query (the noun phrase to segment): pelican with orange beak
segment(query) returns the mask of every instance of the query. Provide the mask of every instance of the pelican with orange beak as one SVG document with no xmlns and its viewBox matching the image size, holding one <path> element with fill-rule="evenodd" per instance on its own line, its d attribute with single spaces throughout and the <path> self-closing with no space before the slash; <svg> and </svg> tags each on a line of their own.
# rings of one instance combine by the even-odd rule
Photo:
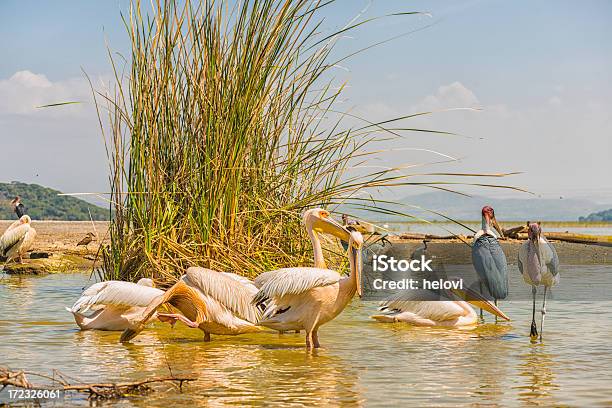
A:
<svg viewBox="0 0 612 408">
<path fill-rule="evenodd" d="M 286 268 L 263 273 L 255 279 L 255 285 L 260 288 L 252 302 L 257 305 L 266 305 L 263 316 L 258 325 L 281 331 L 294 330 L 306 330 L 306 348 L 319 348 L 318 330 L 320 326 L 332 320 L 341 313 L 356 293 L 361 296 L 361 282 L 362 258 L 361 253 L 363 238 L 359 232 L 350 231 L 331 218 L 328 211 L 319 208 L 306 211 L 302 217 L 313 246 L 315 267 L 304 267 Z M 323 258 L 323 253 L 319 237 L 321 233 L 329 234 L 348 242 L 348 251 L 350 274 L 343 277 L 338 272 L 328 269 Z"/>
<path fill-rule="evenodd" d="M 469 289 L 451 289 L 447 291 L 439 292 L 421 289 L 417 290 L 404 290 L 382 302 L 379 309 L 382 313 L 372 316 L 376 321 L 388 323 L 401 322 L 417 326 L 460 327 L 475 326 L 478 322 L 478 315 L 470 304 L 475 306 L 505 320 L 510 321 L 509 317 L 490 301 L 480 294 Z"/>
</svg>

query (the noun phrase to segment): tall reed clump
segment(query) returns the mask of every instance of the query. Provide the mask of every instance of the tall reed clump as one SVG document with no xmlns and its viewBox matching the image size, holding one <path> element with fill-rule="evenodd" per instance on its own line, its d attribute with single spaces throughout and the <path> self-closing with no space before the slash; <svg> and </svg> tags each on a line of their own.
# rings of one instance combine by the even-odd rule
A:
<svg viewBox="0 0 612 408">
<path fill-rule="evenodd" d="M 398 183 L 399 176 L 390 169 L 365 174 L 346 171 L 369 156 L 366 148 L 384 128 L 380 123 L 354 129 L 341 130 L 341 118 L 329 119 L 341 90 L 332 88 L 327 71 L 332 69 L 331 53 L 340 33 L 329 35 L 319 33 L 320 23 L 315 17 L 327 3 L 309 0 L 179 1 L 153 1 L 153 13 L 145 14 L 136 0 L 124 20 L 132 44 L 125 74 L 120 73 L 116 57 L 111 57 L 116 75 L 115 93 L 102 95 L 109 109 L 105 129 L 111 174 L 111 186 L 114 215 L 110 230 L 111 244 L 104 252 L 104 278 L 134 280 L 145 275 L 172 282 L 191 264 L 250 275 L 280 267 L 309 264 L 310 245 L 301 223 L 301 212 L 307 208 L 337 203 L 364 202 L 360 190 Z M 340 30 L 349 30 L 362 23 L 355 23 Z"/>
</svg>

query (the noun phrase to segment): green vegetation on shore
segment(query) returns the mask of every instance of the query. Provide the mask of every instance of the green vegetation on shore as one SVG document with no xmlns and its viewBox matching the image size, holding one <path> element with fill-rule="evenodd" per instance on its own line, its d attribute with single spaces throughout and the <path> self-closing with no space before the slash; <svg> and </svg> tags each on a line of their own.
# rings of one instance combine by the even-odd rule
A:
<svg viewBox="0 0 612 408">
<path fill-rule="evenodd" d="M 91 212 L 93 220 L 109 220 L 109 209 L 104 209 L 74 197 L 66 196 L 58 196 L 60 191 L 34 184 L 28 184 L 14 181 L 10 183 L 0 183 L 0 219 L 17 219 L 10 203 L 15 196 L 20 196 L 27 209 L 27 213 L 35 220 L 47 220 L 80 221 L 90 220 L 88 210 Z"/>
<path fill-rule="evenodd" d="M 604 221 L 608 222 L 612 222 L 612 209 L 608 209 L 600 212 L 592 213 L 586 217 L 579 217 L 579 221 L 582 222 L 600 222 Z"/>
</svg>

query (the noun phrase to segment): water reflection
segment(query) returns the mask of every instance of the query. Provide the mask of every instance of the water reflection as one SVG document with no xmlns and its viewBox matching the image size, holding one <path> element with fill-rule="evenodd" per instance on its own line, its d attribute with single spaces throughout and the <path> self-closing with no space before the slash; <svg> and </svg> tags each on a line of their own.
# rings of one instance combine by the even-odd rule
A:
<svg viewBox="0 0 612 408">
<path fill-rule="evenodd" d="M 554 397 L 553 391 L 560 389 L 555 382 L 555 373 L 556 365 L 553 359 L 553 355 L 546 352 L 546 345 L 535 343 L 531 343 L 527 346 L 527 351 L 520 356 L 519 370 L 522 384 L 518 386 L 519 396 L 519 400 L 525 405 L 552 406 L 559 403 Z"/>
<path fill-rule="evenodd" d="M 177 325 L 174 329 L 159 323 L 141 333 L 132 345 L 119 344 L 119 332 L 79 331 L 64 306 L 69 305 L 87 283 L 86 275 L 59 275 L 39 278 L 10 278 L 0 281 L 0 309 L 11 312 L 0 317 L 0 365 L 46 372 L 54 368 L 83 381 L 122 381 L 140 379 L 146 376 L 197 375 L 198 381 L 185 386 L 184 394 L 172 389 L 121 402 L 122 406 L 154 407 L 186 404 L 201 406 L 290 404 L 328 406 L 341 405 L 451 407 L 459 406 L 574 405 L 580 406 L 605 405 L 612 400 L 612 391 L 608 386 L 612 352 L 610 320 L 612 316 L 612 303 L 567 303 L 551 300 L 547 321 L 546 344 L 530 344 L 527 334 L 531 315 L 530 302 L 504 302 L 503 308 L 513 319 L 512 323 L 488 324 L 466 330 L 443 328 L 413 327 L 402 324 L 378 324 L 367 317 L 376 311 L 376 303 L 356 300 L 334 321 L 322 327 L 323 350 L 307 353 L 303 346 L 303 334 L 288 333 L 281 336 L 268 332 L 247 336 L 214 336 L 211 343 L 203 343 L 201 331 Z M 88 406 L 86 399 L 75 398 L 70 404 Z"/>
</svg>

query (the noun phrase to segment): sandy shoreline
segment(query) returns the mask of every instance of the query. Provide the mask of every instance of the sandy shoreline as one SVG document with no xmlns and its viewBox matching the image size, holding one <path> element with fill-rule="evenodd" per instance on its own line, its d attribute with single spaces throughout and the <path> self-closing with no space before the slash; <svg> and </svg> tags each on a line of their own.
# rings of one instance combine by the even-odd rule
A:
<svg viewBox="0 0 612 408">
<path fill-rule="evenodd" d="M 19 274 L 40 274 L 57 272 L 80 271 L 91 269 L 94 265 L 95 255 L 100 241 L 105 242 L 109 225 L 107 221 L 94 221 L 95 229 L 90 221 L 41 221 L 33 220 L 32 225 L 36 230 L 37 234 L 30 253 L 40 253 L 47 254 L 49 258 L 35 259 L 25 259 L 22 265 L 11 263 L 6 265 L 5 272 Z M 97 232 L 99 238 L 98 242 L 92 242 L 87 248 L 75 245 L 89 232 Z M 0 220 L 0 231 L 4 232 L 14 220 Z"/>
<path fill-rule="evenodd" d="M 24 265 L 7 265 L 6 272 L 11 273 L 36 274 L 87 270 L 92 268 L 95 255 L 100 241 L 91 243 L 88 248 L 75 246 L 88 232 L 94 232 L 94 228 L 91 222 L 85 221 L 35 221 L 31 223 L 38 233 L 31 251 L 50 254 L 48 259 L 24 259 Z M 562 264 L 575 265 L 602 264 L 612 264 L 612 247 L 562 242 L 554 242 Z M 428 245 L 432 254 L 448 263 L 455 264 L 471 264 L 471 257 L 469 247 L 458 240 L 432 240 Z M 421 244 L 421 240 L 391 238 L 393 246 L 391 250 L 396 257 L 408 256 Z M 510 264 L 515 262 L 521 241 L 515 240 L 506 240 L 501 243 Z M 95 231 L 102 243 L 107 242 L 108 238 L 107 234 L 109 222 L 105 221 L 96 221 L 95 226 Z M 0 220 L 0 231 L 3 231 L 14 221 L 10 220 Z"/>
</svg>

